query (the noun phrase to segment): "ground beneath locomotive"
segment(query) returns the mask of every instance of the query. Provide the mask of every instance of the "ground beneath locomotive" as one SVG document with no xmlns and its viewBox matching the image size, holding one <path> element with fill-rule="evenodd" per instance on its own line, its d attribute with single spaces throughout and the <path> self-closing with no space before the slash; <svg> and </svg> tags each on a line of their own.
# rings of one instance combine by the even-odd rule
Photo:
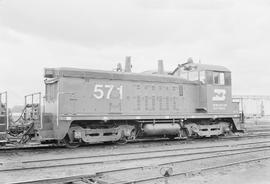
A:
<svg viewBox="0 0 270 184">
<path fill-rule="evenodd" d="M 179 146 L 188 147 L 196 147 L 201 146 L 210 147 L 216 145 L 232 144 L 238 142 L 243 142 L 245 141 L 227 140 L 224 141 L 212 139 L 206 140 L 184 141 L 177 140 L 175 141 L 146 142 L 129 144 L 125 145 L 96 145 L 78 148 L 79 149 L 70 149 L 62 148 L 42 150 L 30 151 L 32 152 L 24 151 L 18 151 L 8 154 L 4 152 L 0 153 L 0 161 L 3 162 L 15 165 L 24 160 L 47 159 L 66 157 L 78 157 L 86 155 L 111 154 L 119 152 L 124 152 L 128 150 L 130 152 L 134 151 L 135 152 L 139 150 L 142 151 L 149 149 L 154 149 L 160 147 L 164 148 L 169 147 Z M 164 180 L 160 182 L 154 180 L 152 183 L 172 184 L 185 183 L 189 184 L 202 183 L 246 183 L 250 184 L 255 183 L 269 183 L 270 179 L 270 159 L 265 161 L 255 162 L 214 170 L 215 171 L 197 173 L 179 177 L 168 177 L 168 180 Z M 57 173 L 66 173 L 72 175 L 72 170 L 68 167 L 63 167 L 58 170 L 56 169 L 49 171 L 45 174 L 51 177 L 57 177 Z M 256 138 L 256 141 L 262 141 L 269 140 L 269 138 Z M 31 172 L 26 174 L 35 179 L 36 175 L 31 176 Z M 18 177 L 22 177 L 23 180 L 24 175 L 18 175 Z M 227 159 L 224 159 L 223 163 L 226 163 Z"/>
</svg>

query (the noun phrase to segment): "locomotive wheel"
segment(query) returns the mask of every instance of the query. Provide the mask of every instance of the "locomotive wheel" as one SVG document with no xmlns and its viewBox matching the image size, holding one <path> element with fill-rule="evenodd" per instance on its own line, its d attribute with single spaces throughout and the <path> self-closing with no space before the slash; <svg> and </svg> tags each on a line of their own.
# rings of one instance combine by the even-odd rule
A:
<svg viewBox="0 0 270 184">
<path fill-rule="evenodd" d="M 137 132 L 136 129 L 133 129 L 130 134 L 129 139 L 130 140 L 135 140 L 137 136 Z"/>
<path fill-rule="evenodd" d="M 127 143 L 127 139 L 124 137 L 122 138 L 116 142 L 118 144 L 123 145 L 121 144 L 126 144 Z"/>
<path fill-rule="evenodd" d="M 118 144 L 126 144 L 127 142 L 127 138 L 124 134 L 124 131 L 122 131 L 121 134 L 121 138 L 117 141 L 115 142 Z"/>
<path fill-rule="evenodd" d="M 71 142 L 68 136 L 68 134 L 64 139 L 63 141 L 65 146 L 65 147 L 73 149 L 79 147 L 81 144 L 78 142 Z"/>
<path fill-rule="evenodd" d="M 64 143 L 66 147 L 71 148 L 76 148 L 80 146 L 81 144 L 81 142 L 74 141 L 74 131 L 76 130 L 80 130 L 83 128 L 79 126 L 73 126 L 71 127 L 70 128 L 65 138 L 64 139 Z"/>
</svg>

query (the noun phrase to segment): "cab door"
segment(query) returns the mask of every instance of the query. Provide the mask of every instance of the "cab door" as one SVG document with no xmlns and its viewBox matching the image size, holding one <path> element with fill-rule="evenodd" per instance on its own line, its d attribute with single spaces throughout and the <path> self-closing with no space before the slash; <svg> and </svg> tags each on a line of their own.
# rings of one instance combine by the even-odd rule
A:
<svg viewBox="0 0 270 184">
<path fill-rule="evenodd" d="M 211 84 L 207 84 L 207 94 L 208 108 L 208 112 L 211 113 L 230 113 L 232 109 L 232 103 L 231 84 L 231 80 L 230 76 L 231 76 L 230 72 L 214 71 L 208 73 L 210 78 L 212 76 Z"/>
<path fill-rule="evenodd" d="M 199 71 L 199 85 L 198 89 L 199 93 L 199 102 L 197 107 L 196 108 L 196 112 L 199 113 L 207 113 L 208 111 L 208 97 L 207 99 L 208 93 L 208 86 L 207 86 L 209 82 L 208 82 L 209 80 L 207 76 L 208 76 L 208 72 L 206 71 Z"/>
<path fill-rule="evenodd" d="M 230 72 L 214 71 L 200 71 L 200 78 L 199 97 L 200 101 L 199 102 L 199 106 L 196 110 L 197 112 L 218 113 L 230 113 L 232 108 L 231 106 L 232 102 L 231 101 L 232 97 L 231 92 L 231 83 Z"/>
</svg>

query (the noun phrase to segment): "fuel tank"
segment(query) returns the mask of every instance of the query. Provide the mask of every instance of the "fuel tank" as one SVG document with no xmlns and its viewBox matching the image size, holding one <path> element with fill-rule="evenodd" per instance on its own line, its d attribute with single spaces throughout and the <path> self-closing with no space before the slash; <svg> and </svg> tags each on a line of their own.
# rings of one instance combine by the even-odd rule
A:
<svg viewBox="0 0 270 184">
<path fill-rule="evenodd" d="M 175 123 L 164 123 L 160 124 L 144 124 L 143 127 L 144 134 L 149 136 L 164 135 L 178 135 L 180 130 L 180 125 Z"/>
</svg>

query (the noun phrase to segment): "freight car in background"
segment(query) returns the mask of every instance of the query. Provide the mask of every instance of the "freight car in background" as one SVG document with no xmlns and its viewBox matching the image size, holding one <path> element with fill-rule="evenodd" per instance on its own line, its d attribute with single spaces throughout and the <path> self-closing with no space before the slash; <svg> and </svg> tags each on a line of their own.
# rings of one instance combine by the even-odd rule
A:
<svg viewBox="0 0 270 184">
<path fill-rule="evenodd" d="M 180 65 L 172 72 L 164 72 L 162 61 L 159 61 L 158 71 L 154 72 L 136 73 L 131 72 L 130 58 L 127 58 L 124 72 L 119 64 L 117 71 L 111 71 L 91 70 L 71 68 L 45 68 L 45 84 L 46 88 L 42 121 L 39 133 L 40 138 L 43 143 L 56 141 L 74 147 L 84 143 L 96 143 L 116 141 L 124 142 L 129 139 L 134 139 L 142 137 L 166 137 L 170 138 L 181 137 L 206 137 L 222 135 L 237 131 L 241 129 L 238 108 L 238 104 L 232 102 L 231 81 L 231 73 L 226 67 L 193 63 L 191 60 L 184 64 Z"/>
</svg>

